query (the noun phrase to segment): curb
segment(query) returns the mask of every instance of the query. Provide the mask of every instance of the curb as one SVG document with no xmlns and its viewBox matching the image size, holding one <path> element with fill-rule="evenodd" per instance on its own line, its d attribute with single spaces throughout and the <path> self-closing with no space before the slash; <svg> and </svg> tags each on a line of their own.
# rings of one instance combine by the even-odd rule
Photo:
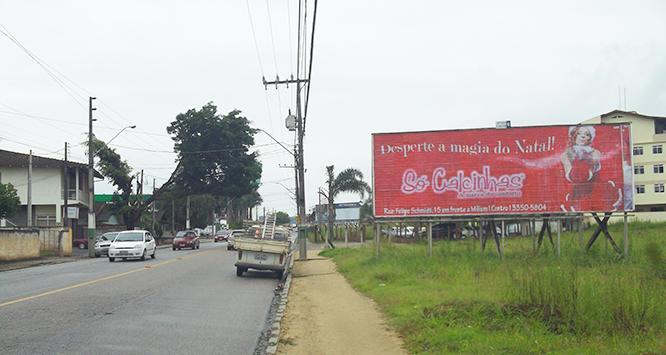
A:
<svg viewBox="0 0 666 355">
<path fill-rule="evenodd" d="M 268 344 L 264 353 L 271 355 L 276 354 L 280 337 L 280 331 L 282 327 L 282 321 L 285 313 L 288 300 L 288 297 L 292 279 L 292 272 L 294 261 L 294 255 L 293 252 L 290 260 L 288 272 L 285 281 L 284 285 L 277 298 L 277 309 L 274 320 L 270 328 Z"/>
</svg>

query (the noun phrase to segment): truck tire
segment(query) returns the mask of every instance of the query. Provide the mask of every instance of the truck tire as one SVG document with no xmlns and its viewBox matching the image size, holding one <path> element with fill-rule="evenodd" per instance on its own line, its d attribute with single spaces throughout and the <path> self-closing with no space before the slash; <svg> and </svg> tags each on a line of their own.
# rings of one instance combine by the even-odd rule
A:
<svg viewBox="0 0 666 355">
<path fill-rule="evenodd" d="M 245 270 L 241 267 L 237 267 L 236 274 L 239 277 L 241 277 L 243 274 Z"/>
</svg>

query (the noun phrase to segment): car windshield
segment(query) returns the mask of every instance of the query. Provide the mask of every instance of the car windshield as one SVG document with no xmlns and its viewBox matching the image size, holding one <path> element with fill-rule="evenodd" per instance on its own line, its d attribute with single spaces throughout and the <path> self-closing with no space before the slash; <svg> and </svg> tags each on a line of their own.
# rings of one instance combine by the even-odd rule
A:
<svg viewBox="0 0 666 355">
<path fill-rule="evenodd" d="M 101 241 L 110 241 L 114 240 L 118 233 L 104 233 L 100 238 Z"/>
<path fill-rule="evenodd" d="M 119 233 L 115 239 L 114 242 L 119 242 L 138 241 L 143 241 L 143 233 L 139 232 L 128 232 L 126 233 Z"/>
<path fill-rule="evenodd" d="M 183 237 L 185 236 L 187 232 L 183 231 L 179 231 L 181 232 L 177 232 L 176 236 L 177 238 L 179 237 Z"/>
</svg>

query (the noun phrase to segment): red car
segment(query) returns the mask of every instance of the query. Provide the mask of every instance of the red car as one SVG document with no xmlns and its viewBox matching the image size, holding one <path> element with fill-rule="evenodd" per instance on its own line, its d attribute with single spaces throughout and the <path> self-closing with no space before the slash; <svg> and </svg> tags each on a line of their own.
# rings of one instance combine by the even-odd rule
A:
<svg viewBox="0 0 666 355">
<path fill-rule="evenodd" d="M 195 232 L 187 230 L 189 231 L 182 231 L 178 232 L 173 240 L 172 246 L 172 250 L 180 249 L 185 248 L 199 249 L 199 238 Z"/>
<path fill-rule="evenodd" d="M 227 230 L 225 231 L 221 231 L 216 233 L 214 237 L 214 242 L 220 242 L 227 241 L 227 239 L 230 233 L 231 232 Z"/>
</svg>

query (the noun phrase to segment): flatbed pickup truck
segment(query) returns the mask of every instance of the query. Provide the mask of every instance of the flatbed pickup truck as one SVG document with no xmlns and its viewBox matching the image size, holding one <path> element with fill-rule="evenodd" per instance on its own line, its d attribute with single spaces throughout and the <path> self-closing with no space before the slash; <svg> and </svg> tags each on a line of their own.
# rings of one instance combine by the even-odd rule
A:
<svg viewBox="0 0 666 355">
<path fill-rule="evenodd" d="M 243 273 L 249 269 L 262 270 L 271 270 L 276 272 L 278 278 L 281 279 L 287 267 L 291 253 L 291 242 L 287 240 L 263 239 L 244 237 L 236 237 L 234 246 L 238 251 L 238 259 L 235 264 L 236 268 L 236 275 L 240 277 Z"/>
</svg>

